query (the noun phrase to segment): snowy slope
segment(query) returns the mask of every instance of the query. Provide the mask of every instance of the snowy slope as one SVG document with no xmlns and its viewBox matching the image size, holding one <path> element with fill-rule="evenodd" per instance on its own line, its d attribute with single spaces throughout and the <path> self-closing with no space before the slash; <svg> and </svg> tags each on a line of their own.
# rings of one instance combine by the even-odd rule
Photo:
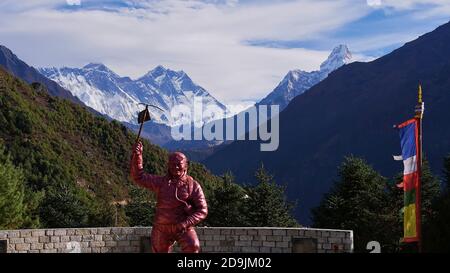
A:
<svg viewBox="0 0 450 273">
<path fill-rule="evenodd" d="M 149 103 L 161 108 L 165 111 L 149 108 L 156 122 L 172 126 L 180 124 L 183 120 L 171 116 L 170 110 L 179 104 L 193 109 L 195 99 L 203 101 L 203 105 L 214 105 L 218 111 L 203 117 L 201 121 L 206 122 L 219 118 L 227 111 L 226 107 L 209 94 L 206 90 L 194 83 L 184 71 L 175 71 L 159 66 L 134 81 L 128 77 L 121 77 L 102 64 L 91 63 L 81 68 L 40 68 L 39 71 L 44 75 L 69 90 L 87 105 L 117 120 L 136 124 L 137 113 L 144 107 L 138 103 Z"/>
</svg>

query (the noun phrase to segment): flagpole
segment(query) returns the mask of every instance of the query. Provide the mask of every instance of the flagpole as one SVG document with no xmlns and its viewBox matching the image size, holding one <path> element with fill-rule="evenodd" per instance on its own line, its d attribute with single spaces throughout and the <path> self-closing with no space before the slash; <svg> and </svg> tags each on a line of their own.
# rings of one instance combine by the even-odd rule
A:
<svg viewBox="0 0 450 273">
<path fill-rule="evenodd" d="M 418 150 L 419 156 L 418 173 L 419 181 L 417 189 L 417 208 L 416 215 L 417 219 L 416 220 L 418 236 L 418 252 L 422 254 L 422 229 L 421 225 L 422 221 L 421 204 L 422 172 L 423 161 L 422 158 L 423 153 L 422 152 L 422 141 L 423 143 L 422 137 L 423 133 L 422 124 L 424 107 L 424 103 L 422 99 L 422 88 L 419 83 L 418 96 L 418 104 L 416 107 L 416 117 L 418 120 L 418 146 L 419 144 Z"/>
</svg>

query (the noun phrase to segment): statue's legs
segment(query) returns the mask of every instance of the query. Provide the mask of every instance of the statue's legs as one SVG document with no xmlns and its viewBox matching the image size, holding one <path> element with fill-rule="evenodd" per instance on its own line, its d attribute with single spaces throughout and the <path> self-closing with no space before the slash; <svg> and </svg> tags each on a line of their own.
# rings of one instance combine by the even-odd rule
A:
<svg viewBox="0 0 450 273">
<path fill-rule="evenodd" d="M 168 253 L 172 252 L 173 246 L 175 240 L 173 235 L 170 231 L 166 232 L 160 228 L 154 226 L 152 229 L 151 236 L 152 253 Z"/>
<path fill-rule="evenodd" d="M 182 234 L 178 240 L 178 242 L 180 245 L 183 253 L 198 253 L 200 250 L 200 243 L 197 235 L 194 228 L 189 228 L 187 231 Z"/>
</svg>

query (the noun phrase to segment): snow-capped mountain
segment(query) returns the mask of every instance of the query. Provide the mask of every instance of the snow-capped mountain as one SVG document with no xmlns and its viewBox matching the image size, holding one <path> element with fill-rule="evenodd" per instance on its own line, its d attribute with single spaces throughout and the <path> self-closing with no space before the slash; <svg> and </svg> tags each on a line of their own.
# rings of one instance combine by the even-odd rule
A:
<svg viewBox="0 0 450 273">
<path fill-rule="evenodd" d="M 333 49 L 331 53 L 325 61 L 321 65 L 318 71 L 307 72 L 302 70 L 293 70 L 288 72 L 287 74 L 275 89 L 267 96 L 258 103 L 264 105 L 278 104 L 280 107 L 280 111 L 286 107 L 293 98 L 301 94 L 327 77 L 329 74 L 343 65 L 352 62 L 352 55 L 346 45 L 339 45 Z"/>
<path fill-rule="evenodd" d="M 172 117 L 170 113 L 175 106 L 182 105 L 193 110 L 194 102 L 201 100 L 204 106 L 213 106 L 219 110 L 203 117 L 201 121 L 206 122 L 219 118 L 227 111 L 226 107 L 212 96 L 203 88 L 193 82 L 184 71 L 175 71 L 159 66 L 134 81 L 128 77 L 121 77 L 102 64 L 91 63 L 81 68 L 39 68 L 40 73 L 53 80 L 70 91 L 87 105 L 117 120 L 137 124 L 137 113 L 143 109 L 142 103 L 150 104 L 160 107 L 165 112 L 149 107 L 154 121 L 172 126 L 185 122 L 177 117 Z"/>
</svg>

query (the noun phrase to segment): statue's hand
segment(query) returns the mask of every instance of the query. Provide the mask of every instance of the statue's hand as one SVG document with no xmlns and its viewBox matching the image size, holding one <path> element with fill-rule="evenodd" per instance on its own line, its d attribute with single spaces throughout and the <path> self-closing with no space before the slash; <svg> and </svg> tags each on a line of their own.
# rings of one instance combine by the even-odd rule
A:
<svg viewBox="0 0 450 273">
<path fill-rule="evenodd" d="M 143 145 L 141 140 L 140 140 L 134 144 L 132 149 L 133 153 L 137 154 L 138 155 L 142 155 L 143 151 Z"/>
<path fill-rule="evenodd" d="M 181 234 L 185 232 L 186 232 L 187 228 L 188 228 L 187 225 L 187 223 L 186 225 L 183 221 L 182 223 L 178 223 L 176 226 L 177 233 Z"/>
</svg>

